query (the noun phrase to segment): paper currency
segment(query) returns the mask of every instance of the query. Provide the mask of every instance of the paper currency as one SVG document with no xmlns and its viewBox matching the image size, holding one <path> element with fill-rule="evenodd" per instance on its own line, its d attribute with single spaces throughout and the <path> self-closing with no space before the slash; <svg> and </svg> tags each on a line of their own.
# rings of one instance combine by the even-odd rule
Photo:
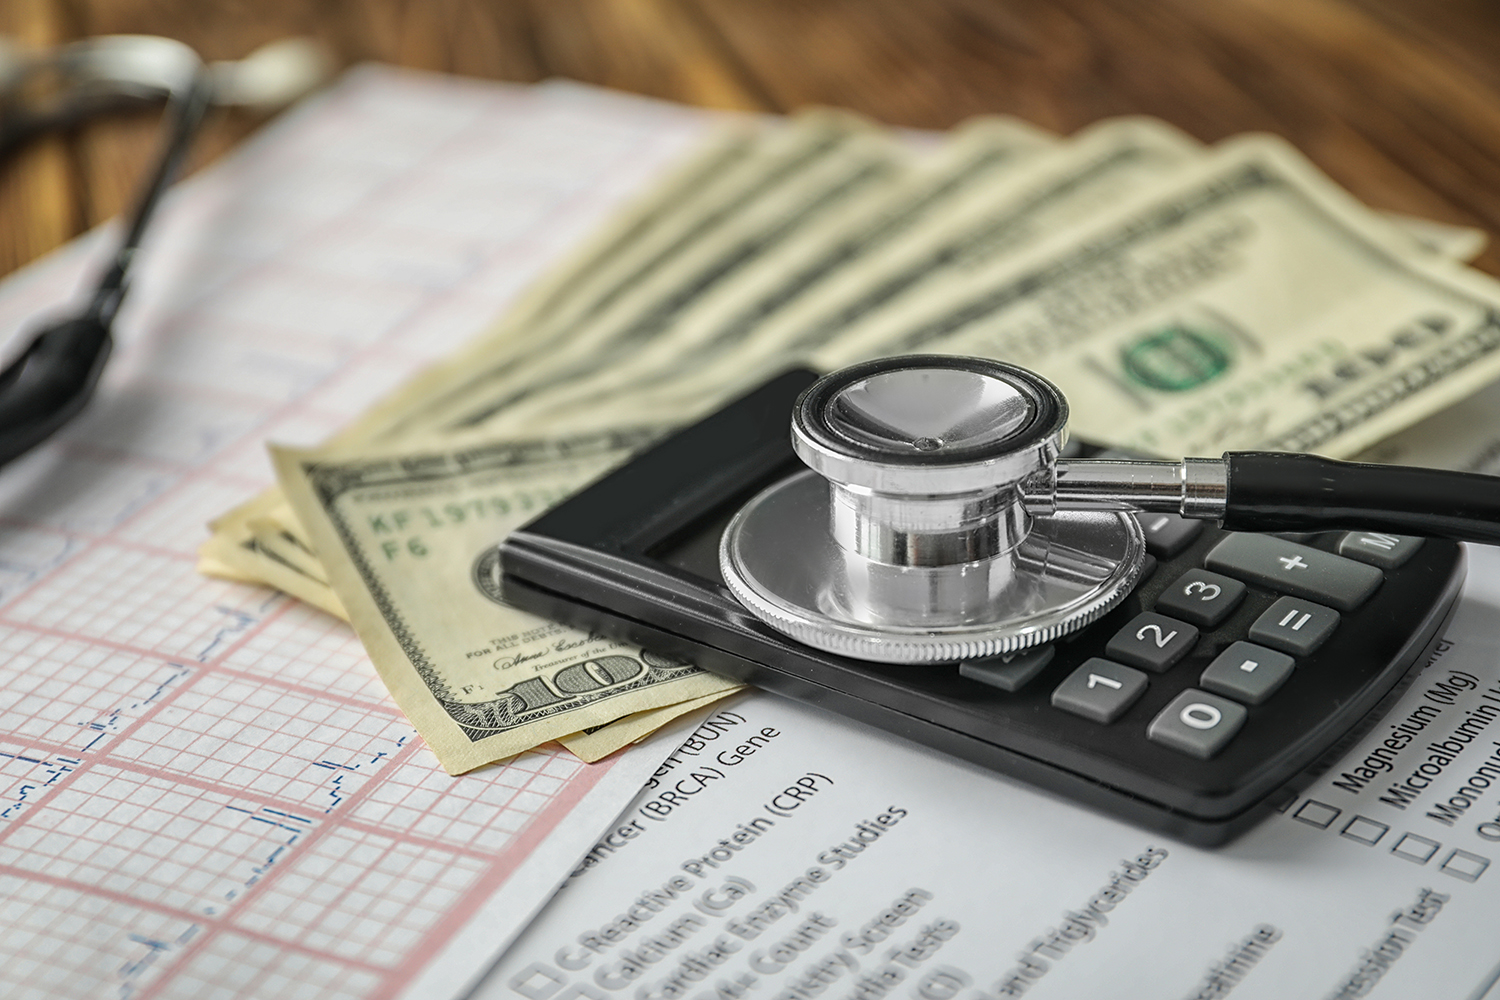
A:
<svg viewBox="0 0 1500 1000">
<path fill-rule="evenodd" d="M 1366 462 L 1410 465 L 1500 475 L 1500 381 L 1422 421 L 1383 440 L 1355 457 Z"/>
<path fill-rule="evenodd" d="M 558 741 L 573 754 L 588 763 L 596 762 L 623 747 L 643 739 L 673 720 L 736 694 L 740 689 L 736 687 L 661 708 L 639 712 L 619 719 L 611 723 L 567 737 L 561 737 Z"/>
<path fill-rule="evenodd" d="M 829 270 L 819 281 L 780 298 L 771 309 L 753 301 L 748 308 L 725 308 L 696 319 L 706 334 L 695 356 L 666 363 L 655 357 L 649 370 L 638 371 L 628 390 L 638 398 L 648 393 L 682 399 L 684 411 L 705 409 L 832 341 L 857 334 L 859 322 L 918 296 L 927 283 L 969 272 L 1073 228 L 1125 197 L 1201 157 L 1201 146 L 1171 127 L 1145 118 L 1112 120 L 1090 128 L 1071 141 L 1013 162 L 1013 169 L 991 175 L 986 183 L 965 188 L 935 204 L 929 202 L 902 228 L 899 239 L 872 241 L 863 246 L 857 266 Z M 571 400 L 550 398 L 535 422 L 561 417 Z M 529 414 L 523 407 L 507 416 L 514 426 Z M 913 200 L 902 191 L 891 198 Z"/>
<path fill-rule="evenodd" d="M 548 421 L 623 390 L 639 398 L 664 381 L 689 374 L 698 390 L 725 382 L 734 390 L 746 384 L 745 360 L 775 349 L 773 326 L 777 317 L 840 276 L 865 273 L 871 262 L 972 202 L 975 193 L 988 191 L 1053 145 L 1005 120 L 983 119 L 968 126 L 925 162 L 912 166 L 892 183 L 866 191 L 774 255 L 766 255 L 740 269 L 733 280 L 707 290 L 693 282 L 693 297 L 662 322 L 650 343 L 617 362 L 508 407 L 495 423 L 506 428 L 545 427 Z M 728 378 L 708 369 L 716 361 L 725 362 Z"/>
<path fill-rule="evenodd" d="M 1250 136 L 1218 148 L 1209 158 L 1075 233 L 1066 234 L 1020 259 L 936 283 L 920 298 L 888 311 L 814 355 L 815 363 L 830 368 L 875 355 L 930 351 L 1000 357 L 1035 369 L 1055 381 L 1070 398 L 1077 434 L 1136 450 L 1166 454 L 1212 454 L 1231 448 L 1310 450 L 1345 457 L 1463 397 L 1500 375 L 1500 284 L 1431 255 L 1338 189 L 1278 139 Z"/>
<path fill-rule="evenodd" d="M 615 719 L 734 690 L 737 686 L 680 661 L 518 612 L 499 602 L 495 546 L 503 535 L 625 457 L 655 432 L 641 429 L 566 439 L 408 452 L 391 457 L 283 450 L 273 452 L 280 480 L 356 630 L 390 692 L 449 772 L 455 774 Z"/>
<path fill-rule="evenodd" d="M 1062 141 L 1005 118 L 976 121 L 921 156 L 865 121 L 838 112 L 811 111 L 782 124 L 736 121 L 534 286 L 472 346 L 402 387 L 323 448 L 275 454 L 282 485 L 224 515 L 200 555 L 203 571 L 278 587 L 352 622 L 397 701 L 453 773 L 556 739 L 587 761 L 598 759 L 736 687 L 649 652 L 533 618 L 496 603 L 491 553 L 501 536 L 662 432 L 687 421 L 791 362 L 828 368 L 880 354 L 928 351 L 989 355 L 1037 367 L 1070 394 L 1076 430 L 1100 441 L 1171 454 L 1214 452 L 1229 447 L 1308 448 L 1345 455 L 1452 402 L 1497 375 L 1497 284 L 1451 262 L 1483 246 L 1472 230 L 1371 212 L 1337 189 L 1288 147 L 1258 136 L 1207 149 L 1162 123 L 1138 118 L 1107 121 Z"/>
<path fill-rule="evenodd" d="M 666 245 L 650 240 L 621 253 L 603 280 L 582 280 L 568 307 L 523 328 L 527 352 L 494 360 L 474 356 L 452 370 L 452 381 L 435 388 L 406 418 L 406 424 L 462 430 L 479 426 L 520 399 L 604 369 L 652 340 L 680 311 L 702 294 L 735 278 L 745 268 L 780 251 L 828 217 L 894 183 L 907 167 L 908 155 L 886 135 L 847 115 L 807 115 L 764 140 L 770 151 L 760 172 L 743 183 L 717 186 L 661 236 Z"/>
</svg>

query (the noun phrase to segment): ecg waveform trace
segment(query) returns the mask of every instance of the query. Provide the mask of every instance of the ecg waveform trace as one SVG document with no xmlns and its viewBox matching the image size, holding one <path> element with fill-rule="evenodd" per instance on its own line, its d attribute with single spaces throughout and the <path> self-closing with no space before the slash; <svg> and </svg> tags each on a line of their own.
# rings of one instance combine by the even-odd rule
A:
<svg viewBox="0 0 1500 1000">
<path fill-rule="evenodd" d="M 193 569 L 202 523 L 271 481 L 262 442 L 315 443 L 376 398 L 483 327 L 530 276 L 692 141 L 704 125 L 700 113 L 573 86 L 506 87 L 365 68 L 279 122 L 222 165 L 178 190 L 148 248 L 142 280 L 123 318 L 117 358 L 88 414 L 49 445 L 0 476 L 0 995 L 10 998 L 401 997 L 609 772 L 548 748 L 456 780 L 445 775 L 385 693 L 348 626 L 271 591 L 201 578 Z M 14 337 L 36 315 L 65 301 L 100 241 L 96 235 L 13 278 L 0 289 L 0 330 Z M 476 973 L 493 954 L 468 956 Z"/>
</svg>

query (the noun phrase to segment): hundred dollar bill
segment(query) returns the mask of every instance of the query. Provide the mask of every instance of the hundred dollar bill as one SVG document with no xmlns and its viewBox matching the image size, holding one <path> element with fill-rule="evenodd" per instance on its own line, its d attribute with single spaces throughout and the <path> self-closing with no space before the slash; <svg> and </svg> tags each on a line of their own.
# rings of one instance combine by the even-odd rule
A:
<svg viewBox="0 0 1500 1000">
<path fill-rule="evenodd" d="M 804 113 L 783 129 L 763 129 L 753 143 L 731 134 L 705 157 L 718 172 L 695 165 L 673 178 L 666 188 L 683 193 L 678 202 L 661 193 L 648 196 L 619 232 L 566 266 L 570 295 L 527 296 L 516 318 L 505 320 L 481 342 L 398 392 L 336 438 L 337 445 L 427 437 L 439 428 L 458 433 L 481 427 L 526 395 L 580 378 L 652 340 L 683 306 L 743 268 L 813 231 L 820 220 L 892 181 L 905 169 L 906 156 L 889 136 L 855 116 L 829 111 Z M 277 559 L 273 534 L 253 544 L 250 522 L 278 503 L 270 493 L 222 517 L 217 528 L 241 566 L 259 562 L 268 578 L 285 579 L 285 553 Z M 1014 142 L 1041 141 L 1013 124 Z M 669 218 L 646 224 L 653 210 Z M 283 520 L 282 529 L 295 535 L 297 528 Z"/>
<path fill-rule="evenodd" d="M 669 657 L 533 617 L 500 602 L 496 545 L 505 533 L 619 461 L 656 434 L 655 428 L 541 441 L 468 445 L 372 456 L 273 449 L 278 475 L 289 501 L 313 543 L 336 595 L 393 697 L 450 773 L 458 773 L 627 716 L 732 690 L 737 686 Z"/>
<path fill-rule="evenodd" d="M 987 176 L 987 183 L 963 190 L 904 226 L 899 238 L 865 247 L 855 266 L 839 269 L 771 311 L 743 310 L 700 323 L 714 332 L 691 365 L 658 363 L 657 369 L 628 390 L 638 397 L 647 392 L 698 400 L 697 410 L 708 407 L 779 368 L 802 359 L 835 337 L 854 336 L 862 323 L 877 322 L 884 311 L 917 298 L 928 284 L 974 271 L 1075 229 L 1131 194 L 1152 185 L 1203 155 L 1200 144 L 1169 126 L 1149 119 L 1125 118 L 1094 125 L 1067 142 L 1020 160 L 1013 169 Z"/>
<path fill-rule="evenodd" d="M 648 344 L 602 369 L 534 395 L 498 415 L 505 426 L 521 426 L 541 414 L 562 412 L 623 390 L 638 397 L 687 371 L 714 378 L 705 368 L 712 361 L 733 359 L 766 337 L 768 324 L 780 313 L 831 280 L 863 269 L 866 261 L 899 244 L 934 219 L 945 217 L 976 191 L 986 190 L 1057 142 L 1004 120 L 985 119 L 972 122 L 888 185 L 872 186 L 832 211 L 774 255 L 763 255 L 738 270 L 730 280 L 684 299 L 686 305 L 662 322 Z"/>
<path fill-rule="evenodd" d="M 1140 190 L 1153 186 L 1204 156 L 1203 146 L 1175 128 L 1153 119 L 1132 117 L 1108 120 L 1089 127 L 1055 150 L 1033 159 L 1001 183 L 973 193 L 952 213 L 899 245 L 892 246 L 863 272 L 842 275 L 780 320 L 786 349 L 794 354 L 818 347 L 835 335 L 843 336 L 862 320 L 918 296 L 928 282 L 950 276 L 972 274 L 1043 243 L 1063 239 Z"/>
<path fill-rule="evenodd" d="M 524 378 L 494 387 L 480 397 L 463 400 L 438 415 L 439 425 L 460 429 L 481 426 L 519 402 L 597 373 L 606 373 L 662 340 L 683 311 L 707 293 L 740 277 L 752 264 L 792 252 L 797 242 L 852 204 L 868 205 L 896 180 L 902 167 L 888 138 L 867 137 L 867 141 L 852 144 L 845 154 L 807 178 L 805 184 L 717 233 L 691 260 L 645 284 L 578 328 L 563 331 L 557 348 Z"/>
<path fill-rule="evenodd" d="M 1433 253 L 1458 261 L 1471 261 L 1483 251 L 1488 243 L 1488 235 L 1484 230 L 1473 227 L 1439 222 L 1396 212 L 1382 212 L 1381 214 L 1399 229 L 1403 230 L 1421 245 Z"/>
<path fill-rule="evenodd" d="M 641 741 L 671 721 L 737 693 L 741 688 L 736 687 L 662 708 L 636 713 L 599 727 L 557 740 L 569 751 L 586 763 L 593 763 L 628 745 Z"/>
<path fill-rule="evenodd" d="M 349 616 L 327 583 L 308 575 L 264 547 L 253 534 L 232 535 L 226 530 L 219 530 L 199 548 L 197 570 L 203 574 L 241 582 L 263 584 L 282 591 L 347 622 Z"/>
<path fill-rule="evenodd" d="M 1500 382 L 1497 382 L 1414 425 L 1380 441 L 1355 457 L 1360 461 L 1440 468 L 1494 475 L 1500 474 Z"/>
<path fill-rule="evenodd" d="M 1057 382 L 1072 401 L 1077 434 L 1124 447 L 1170 455 L 1214 453 L 1229 448 L 1261 448 L 1349 455 L 1478 389 L 1500 374 L 1500 284 L 1422 250 L 1321 175 L 1287 145 L 1269 137 L 1249 137 L 1226 144 L 1204 161 L 1065 239 L 997 267 L 937 283 L 920 299 L 883 314 L 879 322 L 829 344 L 815 358 L 828 368 L 875 355 L 931 351 L 996 357 L 1031 367 Z"/>
<path fill-rule="evenodd" d="M 769 130 L 738 120 L 715 129 L 679 166 L 669 170 L 646 190 L 621 206 L 597 232 L 528 285 L 498 319 L 454 356 L 438 364 L 398 388 L 363 414 L 355 425 L 366 439 L 378 430 L 401 425 L 452 383 L 473 375 L 478 367 L 495 365 L 508 358 L 522 358 L 535 348 L 522 333 L 572 304 L 595 302 L 602 291 L 598 288 L 610 263 L 636 255 L 678 220 L 693 213 L 695 207 L 737 171 L 756 159 Z"/>
</svg>

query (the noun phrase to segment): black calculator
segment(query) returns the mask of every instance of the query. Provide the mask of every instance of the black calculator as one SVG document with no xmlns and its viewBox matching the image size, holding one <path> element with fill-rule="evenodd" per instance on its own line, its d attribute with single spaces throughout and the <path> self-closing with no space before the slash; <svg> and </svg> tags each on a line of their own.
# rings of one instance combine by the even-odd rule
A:
<svg viewBox="0 0 1500 1000">
<path fill-rule="evenodd" d="M 719 573 L 719 537 L 740 507 L 763 488 L 804 468 L 789 444 L 788 419 L 795 399 L 818 375 L 795 369 L 651 448 L 510 536 L 501 546 L 504 597 L 517 607 L 691 661 L 708 670 L 872 725 L 1192 843 L 1223 844 L 1288 802 L 1359 739 L 1403 693 L 1433 653 L 1463 584 L 1464 551 L 1457 542 L 1362 531 L 1275 535 L 1236 533 L 1171 514 L 1139 514 L 1149 554 L 1139 584 L 1114 610 L 1058 641 L 1009 656 L 941 664 L 893 665 L 861 661 L 805 647 L 761 622 L 734 599 Z"/>
</svg>

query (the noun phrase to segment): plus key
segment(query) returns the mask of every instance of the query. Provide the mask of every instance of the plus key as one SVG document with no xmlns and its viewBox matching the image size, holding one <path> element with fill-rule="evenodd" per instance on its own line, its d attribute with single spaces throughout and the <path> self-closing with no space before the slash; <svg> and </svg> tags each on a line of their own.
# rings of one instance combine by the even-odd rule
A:
<svg viewBox="0 0 1500 1000">
<path fill-rule="evenodd" d="M 1234 533 L 1224 539 L 1209 552 L 1205 560 L 1207 568 L 1232 577 L 1259 584 L 1270 589 L 1320 602 L 1343 611 L 1353 610 L 1370 597 L 1383 581 L 1383 573 L 1376 567 L 1269 535 Z"/>
</svg>

